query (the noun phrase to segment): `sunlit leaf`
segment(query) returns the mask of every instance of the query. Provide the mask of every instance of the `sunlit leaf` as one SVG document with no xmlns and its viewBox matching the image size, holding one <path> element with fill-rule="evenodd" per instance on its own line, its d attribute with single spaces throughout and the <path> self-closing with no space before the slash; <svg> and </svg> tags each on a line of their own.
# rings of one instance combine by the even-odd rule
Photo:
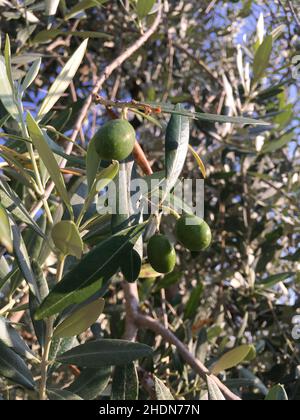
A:
<svg viewBox="0 0 300 420">
<path fill-rule="evenodd" d="M 67 62 L 62 69 L 60 73 L 53 83 L 48 92 L 39 110 L 38 115 L 39 120 L 50 111 L 66 90 L 72 81 L 81 63 L 85 53 L 88 41 L 86 38 L 82 43 Z"/>
<path fill-rule="evenodd" d="M 76 225 L 74 222 L 67 220 L 63 220 L 53 226 L 51 234 L 54 243 L 57 249 L 65 256 L 72 255 L 79 259 L 81 258 L 83 250 L 83 243 Z"/>
<path fill-rule="evenodd" d="M 12 233 L 8 216 L 5 208 L 0 204 L 0 244 L 6 248 L 9 253 L 13 253 L 13 246 Z"/>
<path fill-rule="evenodd" d="M 206 380 L 207 378 L 207 383 L 209 400 L 216 400 L 220 401 L 225 400 L 225 398 L 215 382 L 207 375 Z"/>
<path fill-rule="evenodd" d="M 138 17 L 141 19 L 145 17 L 149 14 L 153 7 L 155 3 L 155 0 L 137 0 L 137 4 L 136 6 Z"/>
<path fill-rule="evenodd" d="M 214 364 L 210 372 L 216 375 L 220 373 L 222 371 L 230 369 L 238 365 L 244 361 L 247 357 L 249 353 L 252 349 L 252 345 L 241 345 L 226 353 Z"/>
<path fill-rule="evenodd" d="M 166 178 L 165 192 L 169 193 L 176 183 L 184 165 L 188 149 L 190 132 L 189 119 L 179 114 L 173 114 L 168 124 L 166 132 L 165 145 Z M 181 107 L 179 104 L 176 108 L 177 111 L 181 111 Z"/>
<path fill-rule="evenodd" d="M 33 82 L 37 76 L 41 65 L 41 58 L 35 60 L 29 69 L 21 85 L 21 92 L 24 92 Z"/>
<path fill-rule="evenodd" d="M 53 337 L 57 338 L 70 337 L 80 334 L 88 329 L 92 324 L 96 322 L 98 318 L 103 311 L 105 302 L 103 298 L 100 298 L 78 310 L 69 316 L 60 324 L 56 328 L 54 332 Z"/>
<path fill-rule="evenodd" d="M 259 81 L 263 76 L 269 64 L 273 46 L 273 38 L 270 34 L 269 36 L 267 36 L 259 47 L 255 54 L 253 66 L 254 78 L 253 82 L 255 83 Z"/>
<path fill-rule="evenodd" d="M 47 142 L 44 137 L 43 133 L 37 123 L 33 118 L 29 112 L 27 115 L 27 123 L 30 136 L 31 139 L 49 173 L 52 180 L 54 182 L 58 192 L 64 202 L 70 213 L 72 216 L 73 212 L 70 202 L 63 177 L 61 173 L 57 162 Z"/>
</svg>

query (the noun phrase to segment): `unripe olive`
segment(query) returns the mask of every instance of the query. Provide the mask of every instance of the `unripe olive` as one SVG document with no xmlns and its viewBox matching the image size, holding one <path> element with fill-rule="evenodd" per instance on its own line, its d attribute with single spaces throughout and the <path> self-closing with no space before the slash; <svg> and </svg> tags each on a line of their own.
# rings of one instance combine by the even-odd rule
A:
<svg viewBox="0 0 300 420">
<path fill-rule="evenodd" d="M 149 241 L 147 249 L 149 262 L 155 271 L 159 273 L 167 273 L 172 272 L 174 268 L 176 263 L 176 253 L 174 248 L 167 237 L 163 235 L 157 234 L 152 237 Z"/>
<path fill-rule="evenodd" d="M 206 222 L 202 219 L 196 216 L 192 215 L 184 215 L 177 221 L 176 228 L 176 234 L 178 241 L 188 249 L 192 251 L 201 251 L 207 249 L 211 243 L 212 237 L 210 228 Z"/>
<path fill-rule="evenodd" d="M 136 138 L 135 130 L 131 124 L 127 120 L 118 119 L 112 120 L 107 123 L 95 133 L 93 140 L 95 143 L 95 147 L 98 154 L 101 159 L 106 160 L 116 160 L 121 161 L 125 159 L 130 155 L 133 150 Z"/>
</svg>

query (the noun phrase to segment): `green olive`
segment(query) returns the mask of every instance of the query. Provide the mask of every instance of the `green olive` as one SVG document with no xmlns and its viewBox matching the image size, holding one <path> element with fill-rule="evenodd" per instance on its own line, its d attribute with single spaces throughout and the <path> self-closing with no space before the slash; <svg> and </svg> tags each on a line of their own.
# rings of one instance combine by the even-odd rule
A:
<svg viewBox="0 0 300 420">
<path fill-rule="evenodd" d="M 136 136 L 135 131 L 133 127 L 127 120 L 118 119 L 110 121 L 100 128 L 94 136 L 93 140 L 95 143 L 95 147 L 98 154 L 101 159 L 106 160 L 116 160 L 121 161 L 125 159 L 130 155 L 133 150 L 135 144 Z"/>
<path fill-rule="evenodd" d="M 177 221 L 176 228 L 176 234 L 178 241 L 188 249 L 192 251 L 201 251 L 206 249 L 211 245 L 212 236 L 210 228 L 206 222 L 202 219 L 196 216 L 192 215 L 184 215 Z"/>
<path fill-rule="evenodd" d="M 174 268 L 176 263 L 176 253 L 174 248 L 166 236 L 157 234 L 152 237 L 149 242 L 147 247 L 148 257 L 149 262 L 155 271 L 159 273 L 167 273 L 172 272 Z"/>
</svg>

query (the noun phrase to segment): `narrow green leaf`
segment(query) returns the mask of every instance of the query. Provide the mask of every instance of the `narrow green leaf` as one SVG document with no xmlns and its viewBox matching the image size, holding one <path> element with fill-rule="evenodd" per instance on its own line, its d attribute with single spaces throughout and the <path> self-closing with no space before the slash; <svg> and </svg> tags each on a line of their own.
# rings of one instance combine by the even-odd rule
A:
<svg viewBox="0 0 300 420">
<path fill-rule="evenodd" d="M 24 362 L 21 357 L 0 341 L 0 375 L 30 390 L 35 390 L 35 383 L 31 373 Z"/>
<path fill-rule="evenodd" d="M 24 93 L 27 88 L 31 85 L 36 78 L 38 74 L 41 64 L 41 58 L 35 60 L 29 69 L 21 85 L 21 92 Z"/>
<path fill-rule="evenodd" d="M 6 34 L 6 39 L 4 52 L 6 69 L 7 74 L 12 90 L 14 89 L 13 79 L 12 75 L 11 60 L 11 53 L 10 40 L 8 34 Z"/>
<path fill-rule="evenodd" d="M 200 299 L 203 292 L 204 288 L 202 283 L 198 285 L 192 290 L 191 295 L 185 307 L 184 314 L 184 318 L 187 319 L 191 319 L 196 313 L 200 303 Z"/>
<path fill-rule="evenodd" d="M 24 242 L 18 226 L 14 223 L 12 226 L 13 242 L 14 253 L 18 266 L 26 281 L 31 291 L 38 299 L 40 298 L 39 293 L 37 286 L 35 277 L 33 273 L 31 265 L 26 246 Z"/>
<path fill-rule="evenodd" d="M 130 364 L 122 366 L 116 366 L 113 377 L 112 386 L 111 400 L 129 400 L 133 401 L 138 399 L 138 389 L 139 387 L 137 371 L 134 363 L 130 363 Z"/>
<path fill-rule="evenodd" d="M 85 39 L 82 43 L 67 62 L 62 69 L 60 73 L 50 88 L 48 93 L 43 101 L 43 102 L 38 113 L 39 120 L 50 111 L 66 90 L 70 84 L 78 69 L 82 61 L 87 47 L 88 39 Z"/>
<path fill-rule="evenodd" d="M 21 356 L 26 358 L 29 360 L 33 360 L 37 361 L 38 360 L 34 354 L 25 342 L 18 333 L 6 319 L 0 316 L 0 340 L 8 347 L 12 349 Z"/>
<path fill-rule="evenodd" d="M 33 43 L 39 43 L 46 42 L 53 39 L 60 35 L 61 36 L 72 36 L 82 38 L 84 39 L 88 38 L 103 39 L 110 39 L 113 37 L 110 35 L 105 33 L 93 31 L 64 31 L 57 29 L 50 29 L 48 30 L 43 30 L 38 33 L 37 34 L 33 39 Z"/>
<path fill-rule="evenodd" d="M 19 197 L 11 188 L 7 182 L 0 180 L 0 200 L 3 206 L 7 209 L 9 209 L 10 213 L 16 218 L 28 225 L 32 227 L 41 237 L 47 240 L 43 232 L 38 225 L 30 215 Z"/>
<path fill-rule="evenodd" d="M 280 282 L 282 282 L 294 276 L 296 274 L 292 272 L 288 272 L 286 273 L 282 273 L 270 276 L 265 279 L 261 282 L 257 284 L 257 287 L 260 289 L 266 289 L 274 286 Z"/>
<path fill-rule="evenodd" d="M 50 175 L 53 182 L 54 182 L 58 192 L 65 204 L 71 215 L 73 215 L 73 211 L 70 202 L 66 188 L 63 177 L 61 173 L 57 162 L 47 142 L 44 137 L 43 133 L 38 125 L 29 112 L 27 115 L 27 123 L 30 136 L 34 145 L 38 152 Z"/>
<path fill-rule="evenodd" d="M 155 391 L 157 399 L 158 400 L 174 400 L 174 398 L 168 387 L 164 384 L 164 382 L 154 375 Z"/>
<path fill-rule="evenodd" d="M 52 388 L 48 388 L 47 390 L 47 394 L 50 400 L 54 401 L 55 400 L 82 400 L 82 398 L 75 394 L 69 391 L 63 389 L 63 390 Z"/>
<path fill-rule="evenodd" d="M 279 384 L 270 389 L 265 399 L 267 401 L 287 401 L 288 399 L 288 398 L 287 394 L 283 385 Z"/>
<path fill-rule="evenodd" d="M 65 17 L 65 19 L 69 19 L 71 18 L 78 13 L 88 9 L 94 7 L 100 6 L 106 2 L 108 0 L 84 0 L 80 1 L 72 7 L 68 13 Z"/>
<path fill-rule="evenodd" d="M 180 175 L 184 165 L 188 149 L 190 132 L 189 119 L 181 115 L 173 114 L 166 129 L 165 149 L 166 175 L 166 183 L 165 192 L 169 193 L 176 183 Z M 175 110 L 181 111 L 182 107 L 178 105 Z"/>
<path fill-rule="evenodd" d="M 56 13 L 59 5 L 60 0 L 46 0 L 46 16 L 55 16 Z"/>
<path fill-rule="evenodd" d="M 36 336 L 41 347 L 43 347 L 45 342 L 46 334 L 46 322 L 43 320 L 39 321 L 35 320 L 34 316 L 36 311 L 40 304 L 40 301 L 48 295 L 49 291 L 48 284 L 42 269 L 36 260 L 32 260 L 32 269 L 36 280 L 38 291 L 39 291 L 40 299 L 33 295 L 30 290 L 29 297 L 29 306 L 30 314 Z"/>
<path fill-rule="evenodd" d="M 253 66 L 254 78 L 254 83 L 258 82 L 263 76 L 269 64 L 273 46 L 273 37 L 270 35 L 265 38 L 263 42 L 259 47 L 255 55 L 254 60 Z"/>
<path fill-rule="evenodd" d="M 223 355 L 213 366 L 211 373 L 217 375 L 222 371 L 229 369 L 238 365 L 246 359 L 250 351 L 254 348 L 250 345 L 242 345 L 238 347 L 237 347 Z"/>
<path fill-rule="evenodd" d="M 0 202 L 0 244 L 5 247 L 10 254 L 12 254 L 13 250 L 13 246 L 12 233 L 10 224 L 8 216 L 6 210 L 2 205 Z"/>
<path fill-rule="evenodd" d="M 72 304 L 83 302 L 102 288 L 103 282 L 107 282 L 118 270 L 123 259 L 127 257 L 128 253 L 133 247 L 136 241 L 141 234 L 145 227 L 145 223 L 137 226 L 130 228 L 115 235 L 102 242 L 87 254 L 83 258 L 73 269 L 66 274 L 60 283 L 55 286 L 36 312 L 35 319 L 41 319 L 49 316 L 61 311 Z"/>
<path fill-rule="evenodd" d="M 149 14 L 153 7 L 155 3 L 155 0 L 138 0 L 137 3 L 136 7 L 138 16 L 141 19 L 145 17 Z"/>
<path fill-rule="evenodd" d="M 115 161 L 110 165 L 104 169 L 97 175 L 93 181 L 90 190 L 89 188 L 89 193 L 83 205 L 82 212 L 82 216 L 88 210 L 94 199 L 96 194 L 103 190 L 111 181 L 115 178 L 119 171 L 119 161 Z M 89 170 L 87 166 L 87 172 L 89 173 Z M 89 174 L 88 176 L 89 179 Z"/>
<path fill-rule="evenodd" d="M 73 313 L 66 319 L 62 323 L 57 326 L 54 332 L 53 337 L 57 338 L 70 337 L 78 335 L 87 330 L 92 324 L 96 322 L 100 315 L 103 311 L 105 303 L 104 298 L 100 298 L 94 301 Z"/>
<path fill-rule="evenodd" d="M 220 401 L 225 400 L 225 398 L 215 382 L 207 375 L 206 380 L 207 378 L 207 383 L 209 400 L 216 400 Z"/>
<path fill-rule="evenodd" d="M 63 220 L 53 226 L 51 235 L 54 243 L 57 249 L 65 256 L 71 255 L 76 257 L 77 259 L 81 258 L 83 250 L 83 243 L 76 225 L 73 221 Z"/>
<path fill-rule="evenodd" d="M 96 370 L 93 368 L 88 369 L 84 369 L 79 376 L 75 380 L 67 389 L 67 390 L 79 395 L 82 399 L 87 400 L 93 400 L 97 398 L 106 388 L 109 382 L 111 375 L 111 367 L 106 367 L 100 368 Z"/>
<path fill-rule="evenodd" d="M 186 111 L 182 109 L 178 109 L 178 108 L 166 103 L 146 102 L 150 105 L 154 107 L 160 107 L 163 113 L 168 113 L 174 115 L 181 115 L 193 119 L 211 122 L 225 123 L 229 123 L 243 125 L 270 125 L 270 123 L 256 119 L 244 117 L 232 117 L 224 115 L 219 115 L 204 113 Z"/>
<path fill-rule="evenodd" d="M 156 292 L 164 288 L 167 288 L 177 283 L 182 277 L 182 273 L 174 271 L 173 272 L 166 274 L 163 278 L 158 281 L 155 287 L 155 292 Z M 153 275 L 150 277 L 158 277 Z M 158 276 L 161 276 L 161 274 L 158 274 Z"/>
<path fill-rule="evenodd" d="M 100 340 L 92 341 L 76 347 L 61 355 L 56 359 L 63 364 L 74 364 L 81 367 L 99 368 L 107 366 L 117 366 L 129 364 L 131 362 L 138 359 L 152 356 L 152 348 L 144 344 L 137 343 L 121 340 L 102 339 Z"/>
<path fill-rule="evenodd" d="M 8 75 L 6 70 L 6 66 L 4 57 L 0 55 L 0 99 L 7 111 L 14 119 L 18 121 L 19 119 L 19 113 L 17 105 L 15 101 L 14 96 L 13 90 L 10 83 Z"/>
<path fill-rule="evenodd" d="M 204 164 L 202 160 L 198 154 L 191 145 L 189 145 L 189 149 L 193 156 L 196 161 L 200 171 L 204 179 L 206 178 L 206 169 Z"/>
<path fill-rule="evenodd" d="M 261 153 L 265 154 L 268 153 L 273 153 L 283 148 L 289 144 L 294 138 L 295 140 L 295 135 L 294 131 L 284 135 L 280 138 L 277 140 L 269 141 L 265 143 L 261 151 Z"/>
<path fill-rule="evenodd" d="M 94 184 L 94 182 L 96 178 L 99 166 L 101 159 L 100 159 L 95 147 L 95 137 L 93 137 L 89 143 L 87 151 L 86 160 L 87 179 L 88 183 L 88 187 L 89 191 L 91 190 Z"/>
</svg>

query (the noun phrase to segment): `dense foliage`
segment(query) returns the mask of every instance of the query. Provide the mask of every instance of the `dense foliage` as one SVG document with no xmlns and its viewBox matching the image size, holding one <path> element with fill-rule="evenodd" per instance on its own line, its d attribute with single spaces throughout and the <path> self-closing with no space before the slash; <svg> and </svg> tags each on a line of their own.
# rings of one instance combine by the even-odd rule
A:
<svg viewBox="0 0 300 420">
<path fill-rule="evenodd" d="M 16 1 L 0 0 L 1 53 L 0 61 L 0 399 L 128 399 L 243 399 L 296 400 L 300 399 L 299 308 L 300 255 L 299 176 L 300 159 L 298 111 L 300 7 L 284 0 L 201 1 L 109 0 L 38 0 Z M 204 179 L 204 219 L 185 231 L 179 213 L 191 210 L 176 197 L 176 182 L 181 179 Z M 140 214 L 152 203 L 146 191 L 140 191 L 139 201 L 133 201 L 128 187 L 139 178 L 149 185 L 154 178 L 162 184 L 156 211 L 151 215 Z M 112 185 L 116 186 L 117 205 L 125 211 L 113 215 L 101 214 Z"/>
</svg>

